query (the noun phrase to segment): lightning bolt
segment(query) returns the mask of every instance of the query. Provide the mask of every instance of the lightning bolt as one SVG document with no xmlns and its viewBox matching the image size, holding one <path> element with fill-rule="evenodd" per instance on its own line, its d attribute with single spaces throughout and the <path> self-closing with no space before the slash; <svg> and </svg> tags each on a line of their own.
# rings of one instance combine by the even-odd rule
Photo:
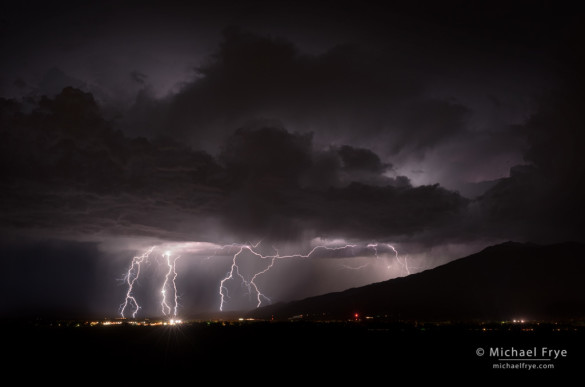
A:
<svg viewBox="0 0 585 387">
<path fill-rule="evenodd" d="M 305 259 L 313 257 L 321 253 L 348 252 L 353 256 L 358 245 L 354 244 L 341 244 L 335 247 L 330 244 L 321 244 L 314 247 L 306 254 L 289 254 L 281 255 L 277 248 L 273 246 L 274 254 L 263 254 L 259 248 L 261 241 L 254 244 L 248 243 L 242 244 L 234 243 L 222 246 L 213 245 L 213 254 L 206 259 L 219 256 L 219 251 L 228 250 L 227 256 L 232 255 L 230 268 L 225 277 L 220 280 L 218 292 L 219 298 L 219 310 L 223 311 L 230 298 L 227 284 L 233 281 L 240 281 L 242 287 L 246 289 L 248 294 L 256 298 L 256 307 L 260 307 L 265 302 L 271 303 L 271 299 L 263 293 L 258 283 L 258 279 L 267 273 L 275 266 L 277 261 L 283 259 Z M 161 255 L 167 268 L 160 292 L 162 296 L 160 306 L 163 316 L 177 317 L 179 299 L 176 282 L 177 274 L 176 262 L 181 256 L 171 257 L 171 252 L 167 251 Z M 152 246 L 141 255 L 134 257 L 124 277 L 124 281 L 127 285 L 125 300 L 120 306 L 120 313 L 123 319 L 129 309 L 134 319 L 141 308 L 133 292 L 136 283 L 139 279 L 142 265 L 146 262 L 156 247 Z M 411 273 L 407 257 L 401 257 L 394 245 L 386 244 L 371 243 L 365 246 L 361 246 L 358 251 L 371 250 L 376 259 L 393 252 L 394 258 L 407 274 Z M 245 276 L 240 269 L 240 262 L 245 254 L 250 254 L 251 256 L 266 262 L 261 269 Z M 341 266 L 352 270 L 359 270 L 366 267 L 368 263 L 355 267 L 343 265 Z M 387 268 L 392 268 L 389 263 Z"/>
<path fill-rule="evenodd" d="M 407 275 L 409 275 L 411 274 L 408 263 L 407 257 L 405 255 L 402 259 L 402 263 L 401 261 L 397 250 L 392 245 L 388 245 L 395 254 L 396 261 L 403 267 Z"/>
<path fill-rule="evenodd" d="M 398 252 L 394 246 L 390 244 L 382 244 L 389 249 L 394 253 L 396 261 L 401 265 L 406 273 L 406 275 L 410 275 L 411 274 L 410 269 L 408 265 L 408 262 L 407 257 L 403 257 L 402 260 L 401 260 Z M 377 260 L 379 258 L 378 251 L 378 243 L 371 243 L 366 246 L 366 247 L 372 249 Z M 392 267 L 388 264 L 387 267 L 389 269 Z"/>
<path fill-rule="evenodd" d="M 364 263 L 364 264 L 357 266 L 352 266 L 344 264 L 341 264 L 341 267 L 350 270 L 360 270 L 370 265 L 368 264 L 370 263 Z"/>
<path fill-rule="evenodd" d="M 168 266 L 168 270 L 165 276 L 161 291 L 162 295 L 162 299 L 161 304 L 162 313 L 166 316 L 171 314 L 171 309 L 173 312 L 173 316 L 176 317 L 177 316 L 178 302 L 178 296 L 176 284 L 176 279 L 177 275 L 176 268 L 176 262 L 180 257 L 179 255 L 171 261 L 170 252 L 166 251 L 163 255 L 164 258 L 166 258 L 166 262 Z M 172 274 L 171 284 L 172 284 L 174 300 L 174 306 L 172 309 L 167 303 L 166 299 L 168 283 L 169 283 L 169 278 Z"/>
<path fill-rule="evenodd" d="M 258 242 L 256 245 L 247 244 L 238 246 L 238 251 L 233 256 L 230 270 L 220 282 L 219 288 L 220 304 L 219 310 L 222 312 L 227 298 L 229 298 L 228 290 L 225 283 L 238 277 L 242 282 L 243 286 L 247 288 L 250 294 L 253 288 L 256 295 L 257 303 L 257 307 L 260 307 L 264 298 L 267 302 L 272 302 L 268 297 L 261 292 L 256 281 L 258 277 L 268 272 L 274 265 L 277 260 L 281 259 L 304 258 L 308 258 L 315 254 L 318 250 L 335 251 L 348 249 L 357 247 L 357 245 L 352 245 L 348 244 L 338 247 L 330 247 L 322 245 L 315 246 L 309 253 L 305 254 L 280 255 L 277 249 L 273 247 L 276 252 L 274 255 L 264 255 L 256 250 L 259 244 Z M 237 262 L 239 257 L 245 250 L 253 255 L 261 259 L 270 261 L 266 268 L 256 273 L 248 280 L 240 273 L 240 269 Z M 232 248 L 238 245 L 230 244 L 221 248 L 231 247 Z"/>
<path fill-rule="evenodd" d="M 143 254 L 139 256 L 135 256 L 132 260 L 131 264 L 124 278 L 125 281 L 128 285 L 125 301 L 120 305 L 120 313 L 122 318 L 126 318 L 124 314 L 127 307 L 135 308 L 132 313 L 132 317 L 135 318 L 138 311 L 141 308 L 138 303 L 136 299 L 132 294 L 135 282 L 137 281 L 140 275 L 140 271 L 142 263 L 146 261 L 153 250 L 154 250 L 155 246 L 153 246 L 148 249 Z"/>
</svg>

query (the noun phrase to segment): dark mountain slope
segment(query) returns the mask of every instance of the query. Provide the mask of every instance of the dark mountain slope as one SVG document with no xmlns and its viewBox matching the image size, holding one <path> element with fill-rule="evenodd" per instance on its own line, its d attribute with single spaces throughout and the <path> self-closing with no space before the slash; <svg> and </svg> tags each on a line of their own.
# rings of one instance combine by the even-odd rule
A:
<svg viewBox="0 0 585 387">
<path fill-rule="evenodd" d="M 362 315 L 382 315 L 396 319 L 447 320 L 560 319 L 585 317 L 585 244 L 567 243 L 546 246 L 508 242 L 487 248 L 480 252 L 433 269 L 405 277 L 288 303 L 282 303 L 260 308 L 250 313 L 250 317 L 286 319 L 296 315 L 325 315 L 329 318 L 348 318 L 355 313 Z"/>
</svg>

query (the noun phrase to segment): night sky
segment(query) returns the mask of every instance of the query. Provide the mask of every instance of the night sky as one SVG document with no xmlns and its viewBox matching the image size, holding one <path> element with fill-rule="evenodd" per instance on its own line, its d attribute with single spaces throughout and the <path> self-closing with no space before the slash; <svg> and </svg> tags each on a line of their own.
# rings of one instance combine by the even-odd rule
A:
<svg viewBox="0 0 585 387">
<path fill-rule="evenodd" d="M 42 2 L 19 1 L 1 5 L 0 18 L 0 167 L 1 171 L 0 240 L 2 315 L 117 316 L 128 286 L 123 280 L 132 258 L 157 245 L 136 288 L 142 316 L 160 314 L 160 282 L 167 269 L 162 253 L 168 251 L 176 260 L 179 307 L 184 315 L 219 310 L 218 288 L 241 244 L 254 244 L 265 255 L 307 254 L 317 245 L 335 247 L 352 244 L 354 248 L 277 261 L 257 282 L 274 303 L 359 286 L 430 268 L 504 241 L 547 243 L 584 240 L 585 148 L 584 14 L 577 6 L 557 1 L 416 1 L 379 3 L 364 1 L 295 2 L 234 1 Z M 225 310 L 255 308 L 255 298 L 234 280 Z M 270 263 L 244 251 L 240 261 L 241 274 L 248 279 Z M 397 261 L 386 243 L 395 247 L 403 261 Z"/>
</svg>

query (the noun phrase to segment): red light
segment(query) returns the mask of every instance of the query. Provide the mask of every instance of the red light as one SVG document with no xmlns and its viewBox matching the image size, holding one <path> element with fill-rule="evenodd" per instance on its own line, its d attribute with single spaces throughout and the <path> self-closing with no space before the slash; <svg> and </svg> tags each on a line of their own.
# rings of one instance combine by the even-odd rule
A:
<svg viewBox="0 0 585 387">
<path fill-rule="evenodd" d="M 356 314 L 354 315 L 356 319 L 360 316 L 359 315 L 358 313 L 354 313 Z"/>
</svg>

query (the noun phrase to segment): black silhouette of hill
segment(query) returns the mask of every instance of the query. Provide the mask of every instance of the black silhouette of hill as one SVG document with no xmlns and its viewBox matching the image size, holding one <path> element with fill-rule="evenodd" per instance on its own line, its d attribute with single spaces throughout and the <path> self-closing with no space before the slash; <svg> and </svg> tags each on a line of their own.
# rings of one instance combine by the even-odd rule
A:
<svg viewBox="0 0 585 387">
<path fill-rule="evenodd" d="M 270 305 L 250 312 L 250 317 L 284 319 L 302 315 L 306 318 L 336 318 L 347 319 L 357 313 L 361 316 L 385 316 L 390 319 L 438 321 L 505 320 L 519 319 L 536 320 L 551 320 L 581 318 L 585 317 L 585 244 L 570 242 L 545 246 L 507 242 L 502 244 L 489 247 L 475 254 L 423 272 L 366 286 L 309 298 L 293 302 Z"/>
</svg>

